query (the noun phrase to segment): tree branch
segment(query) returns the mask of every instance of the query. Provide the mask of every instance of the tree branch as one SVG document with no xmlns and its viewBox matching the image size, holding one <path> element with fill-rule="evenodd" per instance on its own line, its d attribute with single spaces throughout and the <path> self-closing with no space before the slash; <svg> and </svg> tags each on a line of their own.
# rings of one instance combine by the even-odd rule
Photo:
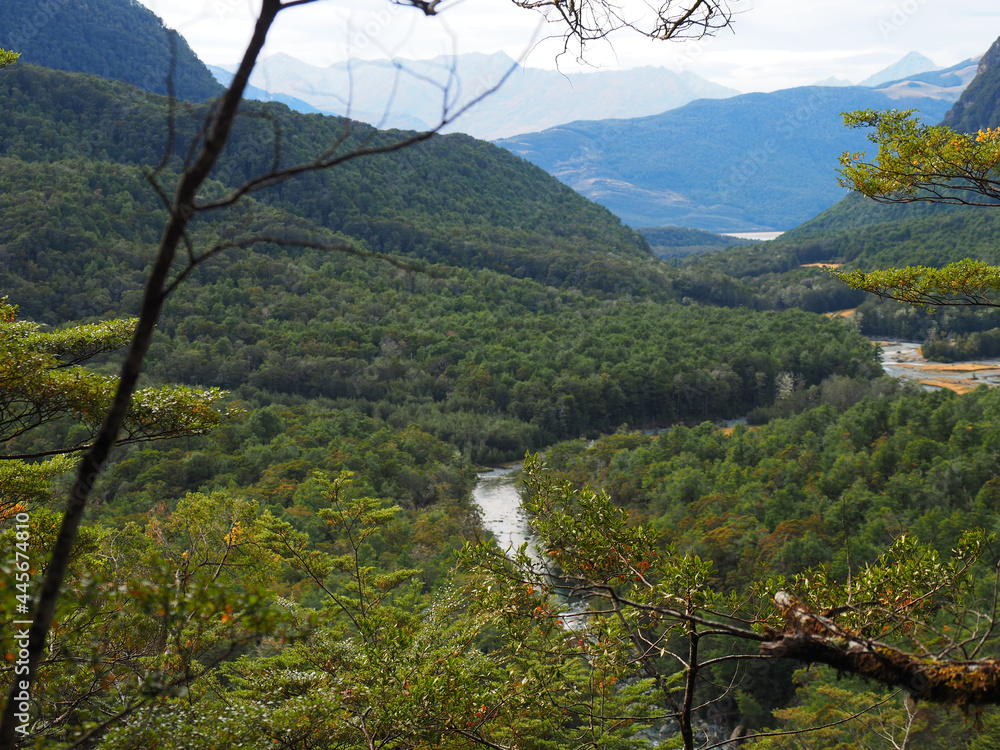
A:
<svg viewBox="0 0 1000 750">
<path fill-rule="evenodd" d="M 760 648 L 761 653 L 772 657 L 796 659 L 802 662 L 827 664 L 841 671 L 872 679 L 884 685 L 902 687 L 917 698 L 931 702 L 965 706 L 1000 705 L 1000 663 L 991 658 L 974 661 L 940 660 L 912 655 L 882 642 L 867 639 L 841 627 L 830 619 L 812 612 L 786 591 L 775 594 L 774 602 L 785 618 L 786 628 L 781 632 L 770 630 Z"/>
</svg>

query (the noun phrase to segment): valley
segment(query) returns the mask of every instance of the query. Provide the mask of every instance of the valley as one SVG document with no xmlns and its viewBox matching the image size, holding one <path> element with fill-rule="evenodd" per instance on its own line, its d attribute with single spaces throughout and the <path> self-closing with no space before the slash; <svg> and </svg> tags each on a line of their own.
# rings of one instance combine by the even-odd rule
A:
<svg viewBox="0 0 1000 750">
<path fill-rule="evenodd" d="M 967 257 L 1000 265 L 1000 211 L 935 203 L 878 204 L 836 186 L 836 156 L 867 141 L 842 127 L 843 109 L 916 105 L 927 120 L 965 123 L 947 142 L 992 147 L 1000 42 L 979 61 L 931 71 L 918 55 L 861 86 L 826 85 L 739 95 L 702 79 L 643 70 L 603 105 L 607 120 L 579 121 L 599 82 L 520 70 L 521 82 L 459 118 L 460 100 L 424 112 L 425 96 L 405 86 L 396 101 L 413 121 L 378 122 L 375 105 L 337 111 L 331 98 L 350 66 L 310 67 L 281 52 L 222 81 L 272 101 L 227 95 L 185 41 L 132 0 L 46 6 L 44 25 L 11 0 L 0 0 L 0 46 L 24 49 L 0 69 L 0 650 L 18 665 L 21 627 L 34 622 L 26 686 L 0 668 L 0 683 L 35 748 L 534 749 L 781 748 L 786 731 L 804 748 L 904 746 L 983 750 L 1000 739 L 1000 690 L 977 677 L 1000 649 L 995 601 L 1000 510 L 1000 312 L 983 304 L 926 309 L 879 299 L 846 285 L 834 272 L 952 263 Z M 355 83 L 383 91 L 396 66 L 357 66 Z M 470 77 L 484 79 L 511 62 L 503 54 L 469 57 Z M 860 648 L 904 665 L 899 677 L 850 656 Z M 120 47 L 104 55 L 73 36 L 79 26 Z M 655 86 L 664 89 L 639 120 L 624 108 Z M 826 632 L 835 640 L 804 654 L 795 645 Z M 293 17 L 296 3 L 263 2 L 261 8 Z M 498 144 L 459 131 L 476 122 Z M 5 716 L 0 749 L 18 744 Z M 406 63 L 426 79 L 437 63 Z M 864 716 L 888 729 L 874 738 Z M 512 554 L 530 536 L 534 554 Z"/>
</svg>

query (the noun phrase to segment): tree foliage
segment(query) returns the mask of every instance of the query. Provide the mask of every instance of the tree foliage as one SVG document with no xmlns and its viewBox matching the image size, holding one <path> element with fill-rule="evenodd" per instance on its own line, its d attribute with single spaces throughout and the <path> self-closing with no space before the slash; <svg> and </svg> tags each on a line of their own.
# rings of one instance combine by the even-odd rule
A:
<svg viewBox="0 0 1000 750">
<path fill-rule="evenodd" d="M 1000 207 L 1000 128 L 981 129 L 975 134 L 959 133 L 945 126 L 927 126 L 915 121 L 912 112 L 864 110 L 845 114 L 847 126 L 875 128 L 868 138 L 879 147 L 876 157 L 866 162 L 864 153 L 844 154 L 842 158 L 841 183 L 876 201 L 888 203 L 925 202 L 987 207 Z M 940 269 L 922 266 L 866 273 L 859 271 L 833 273 L 851 287 L 883 297 L 921 306 L 963 305 L 994 306 L 999 281 L 996 268 L 982 262 L 966 259 Z"/>
<path fill-rule="evenodd" d="M 965 259 L 941 268 L 921 266 L 866 272 L 858 270 L 833 272 L 835 276 L 853 288 L 874 294 L 879 297 L 908 303 L 917 306 L 934 308 L 942 306 L 1000 306 L 1000 268 L 981 261 Z"/>
<path fill-rule="evenodd" d="M 958 133 L 945 126 L 926 126 L 915 119 L 913 110 L 897 111 L 863 110 L 844 114 L 845 123 L 852 128 L 874 128 L 868 137 L 879 149 L 872 161 L 865 161 L 866 153 L 845 153 L 841 158 L 841 184 L 877 201 L 895 203 L 916 201 L 981 206 L 1000 206 L 1000 128 L 980 130 L 974 134 Z"/>
<path fill-rule="evenodd" d="M 39 324 L 17 318 L 17 308 L 5 299 L 0 301 L 0 440 L 7 445 L 0 457 L 0 519 L 7 516 L 28 499 L 46 495 L 50 480 L 68 469 L 68 462 L 58 456 L 85 451 L 99 428 L 115 385 L 115 378 L 97 373 L 80 366 L 88 360 L 123 348 L 133 333 L 135 320 L 117 320 L 44 332 Z M 218 425 L 227 413 L 217 409 L 224 392 L 217 389 L 197 389 L 177 386 L 140 389 L 117 441 L 121 445 L 204 433 Z M 67 444 L 19 451 L 19 437 L 69 418 L 80 427 L 72 432 L 76 438 Z M 51 457 L 39 463 L 34 459 Z"/>
</svg>

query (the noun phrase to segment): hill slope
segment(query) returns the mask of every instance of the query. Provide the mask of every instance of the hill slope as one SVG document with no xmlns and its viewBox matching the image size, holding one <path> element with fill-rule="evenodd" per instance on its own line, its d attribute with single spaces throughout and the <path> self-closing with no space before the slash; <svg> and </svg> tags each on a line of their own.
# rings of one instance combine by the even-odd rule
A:
<svg viewBox="0 0 1000 750">
<path fill-rule="evenodd" d="M 416 423 L 478 461 L 511 459 L 554 440 L 614 429 L 622 423 L 643 424 L 732 416 L 772 401 L 775 374 L 792 370 L 812 385 L 833 374 L 868 377 L 877 371 L 870 345 L 844 324 L 806 315 L 757 314 L 694 304 L 719 290 L 712 280 L 674 285 L 679 273 L 652 258 L 646 244 L 607 212 L 499 147 L 451 134 L 398 154 L 356 160 L 244 199 L 231 212 L 203 214 L 190 228 L 194 245 L 261 234 L 332 243 L 355 251 L 378 250 L 440 264 L 422 274 L 342 253 L 262 243 L 204 264 L 185 282 L 162 321 L 147 372 L 156 377 L 230 388 L 253 405 L 311 403 L 380 417 L 399 429 Z M 166 118 L 165 100 L 119 83 L 19 64 L 0 73 L 0 168 L 0 286 L 27 316 L 57 325 L 69 318 L 116 316 L 136 309 L 146 266 L 163 224 L 163 209 L 142 176 L 145 165 L 159 161 Z M 293 113 L 282 105 L 248 103 L 206 195 L 219 195 L 273 159 L 270 140 L 277 126 L 282 134 L 281 160 L 306 158 L 344 132 L 338 118 Z M 201 121 L 201 107 L 191 106 L 179 116 L 176 154 Z M 355 126 L 350 137 L 375 145 L 400 136 Z M 177 161 L 172 159 L 165 174 L 170 184 Z"/>
<path fill-rule="evenodd" d="M 895 63 L 879 71 L 858 83 L 861 86 L 877 87 L 885 83 L 902 79 L 924 72 L 935 70 L 939 67 L 933 61 L 917 52 L 912 51 Z"/>
<path fill-rule="evenodd" d="M 166 78 L 170 69 L 171 53 L 167 29 L 154 13 L 133 0 L 88 0 L 84 2 L 58 2 L 36 3 L 19 0 L 0 0 L 0 47 L 21 52 L 21 63 L 32 63 L 64 71 L 90 73 L 109 79 L 123 81 L 148 91 L 165 95 L 167 91 Z M 190 101 L 202 101 L 221 93 L 222 88 L 181 36 L 177 35 L 174 84 L 177 97 Z"/>
<path fill-rule="evenodd" d="M 976 77 L 944 118 L 943 124 L 964 132 L 975 132 L 981 129 L 1000 125 L 1000 38 L 980 60 Z"/>
<path fill-rule="evenodd" d="M 488 268 L 557 285 L 572 283 L 612 293 L 656 293 L 665 281 L 644 265 L 655 263 L 644 241 L 604 209 L 586 200 L 541 171 L 498 147 L 458 134 L 438 137 L 400 153 L 365 158 L 283 184 L 263 194 L 261 199 L 329 230 L 342 231 L 365 242 L 369 248 L 451 265 Z M 167 111 L 165 100 L 113 82 L 19 64 L 0 72 L 0 106 L 7 115 L 0 123 L 0 154 L 28 161 L 53 161 L 82 157 L 138 166 L 157 163 L 165 146 Z M 298 114 L 281 105 L 247 102 L 233 131 L 229 149 L 213 175 L 222 183 L 235 185 L 272 165 L 275 132 L 281 132 L 281 164 L 309 161 L 344 134 L 344 121 L 332 117 Z M 196 106 L 178 114 L 174 154 L 184 154 L 205 113 Z M 379 132 L 356 123 L 342 149 L 365 143 L 384 144 L 399 138 L 399 132 Z"/>
<path fill-rule="evenodd" d="M 718 231 L 786 230 L 835 203 L 846 192 L 836 184 L 837 159 L 843 151 L 863 149 L 864 135 L 844 128 L 840 112 L 863 108 L 919 108 L 928 121 L 938 122 L 949 104 L 945 101 L 919 96 L 893 95 L 863 87 L 803 87 L 764 94 L 749 94 L 718 101 L 702 100 L 650 118 L 573 123 L 546 131 L 500 140 L 500 145 L 537 164 L 584 195 L 606 206 L 632 226 L 678 225 Z"/>
</svg>

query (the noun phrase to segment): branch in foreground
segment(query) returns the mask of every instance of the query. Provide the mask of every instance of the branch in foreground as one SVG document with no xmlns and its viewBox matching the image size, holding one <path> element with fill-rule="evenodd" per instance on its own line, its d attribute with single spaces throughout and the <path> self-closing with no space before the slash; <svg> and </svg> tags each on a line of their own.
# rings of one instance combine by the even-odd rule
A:
<svg viewBox="0 0 1000 750">
<path fill-rule="evenodd" d="M 916 698 L 931 702 L 964 706 L 1000 705 L 1000 663 L 993 659 L 970 661 L 943 661 L 915 656 L 878 641 L 869 640 L 839 626 L 829 618 L 813 613 L 788 592 L 778 591 L 773 600 L 785 619 L 785 631 L 769 631 L 768 640 L 761 644 L 761 653 L 770 657 L 795 659 L 805 662 L 826 664 L 839 670 L 877 681 L 883 685 L 903 687 Z"/>
<path fill-rule="evenodd" d="M 690 0 L 683 2 L 664 0 L 642 4 L 633 4 L 610 0 L 513 0 L 514 4 L 522 8 L 537 10 L 550 22 L 559 28 L 556 38 L 562 38 L 564 53 L 573 45 L 578 48 L 578 57 L 582 59 L 588 44 L 608 39 L 615 31 L 626 30 L 654 40 L 700 39 L 730 26 L 733 17 L 729 0 Z"/>
<path fill-rule="evenodd" d="M 871 293 L 881 298 L 905 302 L 913 305 L 933 308 L 943 306 L 1000 306 L 1000 267 L 969 259 L 965 259 L 939 269 L 921 266 L 865 272 L 859 270 L 847 271 L 829 271 L 832 275 L 852 288 Z"/>
<path fill-rule="evenodd" d="M 839 183 L 881 203 L 927 202 L 959 205 L 1000 207 L 1000 129 L 989 129 L 973 134 L 960 133 L 943 126 L 925 126 L 917 119 L 915 111 L 879 111 L 870 109 L 844 113 L 845 124 L 852 128 L 873 128 L 868 139 L 879 148 L 877 155 L 869 161 L 865 152 L 842 154 Z"/>
</svg>

